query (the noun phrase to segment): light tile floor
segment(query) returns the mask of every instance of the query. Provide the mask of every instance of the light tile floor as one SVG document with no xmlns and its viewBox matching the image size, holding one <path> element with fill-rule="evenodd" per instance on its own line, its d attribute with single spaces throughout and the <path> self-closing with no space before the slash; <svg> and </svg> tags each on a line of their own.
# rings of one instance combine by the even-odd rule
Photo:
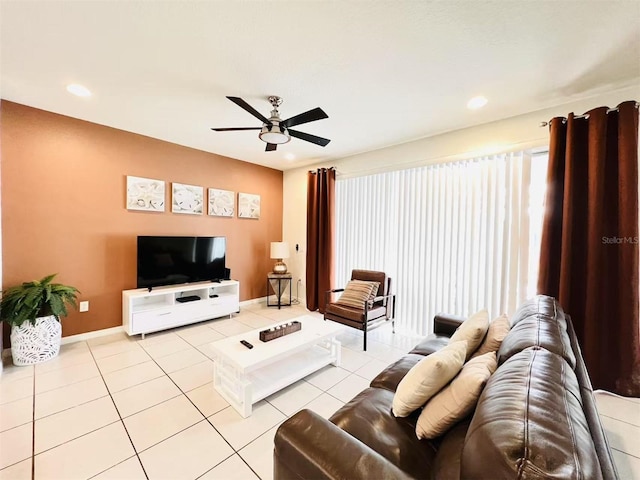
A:
<svg viewBox="0 0 640 480">
<path fill-rule="evenodd" d="M 64 345 L 57 359 L 32 367 L 15 367 L 7 363 L 0 379 L 0 479 L 112 479 L 116 480 L 159 479 L 272 479 L 273 436 L 280 424 L 301 409 L 308 408 L 327 418 L 368 385 L 376 374 L 411 348 L 420 338 L 391 333 L 391 328 L 383 327 L 369 333 L 369 351 L 362 352 L 362 333 L 348 328 L 342 336 L 342 367 L 327 367 L 256 404 L 250 417 L 244 420 L 213 388 L 210 342 L 232 335 L 309 313 L 303 308 L 295 306 L 279 310 L 253 303 L 231 319 L 215 320 L 147 336 L 144 340 L 122 334 Z M 622 479 L 640 478 L 640 400 L 623 399 L 599 393 L 596 399 Z"/>
<path fill-rule="evenodd" d="M 595 391 L 595 397 L 600 417 L 608 439 L 620 479 L 640 479 L 640 399 L 616 396 L 603 391 Z"/>
</svg>

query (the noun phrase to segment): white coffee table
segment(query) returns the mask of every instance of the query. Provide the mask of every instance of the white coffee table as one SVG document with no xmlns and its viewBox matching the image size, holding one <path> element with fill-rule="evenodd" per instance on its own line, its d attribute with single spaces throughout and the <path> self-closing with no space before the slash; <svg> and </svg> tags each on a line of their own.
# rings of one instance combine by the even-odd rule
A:
<svg viewBox="0 0 640 480">
<path fill-rule="evenodd" d="M 253 404 L 329 364 L 340 366 L 340 343 L 335 337 L 344 329 L 342 325 L 310 316 L 303 316 L 230 337 L 212 343 L 211 347 L 215 355 L 214 362 L 214 388 L 245 418 L 251 415 Z M 268 342 L 262 342 L 259 338 L 259 331 L 296 320 L 302 323 L 301 330 Z M 255 347 L 249 350 L 239 340 L 246 340 Z"/>
</svg>

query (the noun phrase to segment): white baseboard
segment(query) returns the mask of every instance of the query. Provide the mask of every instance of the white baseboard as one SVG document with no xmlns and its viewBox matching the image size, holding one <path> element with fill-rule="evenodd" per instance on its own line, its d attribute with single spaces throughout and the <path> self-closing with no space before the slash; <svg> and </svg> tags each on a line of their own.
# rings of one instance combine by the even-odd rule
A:
<svg viewBox="0 0 640 480">
<path fill-rule="evenodd" d="M 248 300 L 242 301 L 240 302 L 240 306 L 245 306 L 253 304 L 264 303 L 266 303 L 267 299 L 266 295 L 265 297 L 260 297 Z"/>
<path fill-rule="evenodd" d="M 116 334 L 124 331 L 123 325 L 115 327 L 93 331 L 80 334 L 63 337 L 61 340 L 61 345 L 78 342 L 100 337 Z"/>
<path fill-rule="evenodd" d="M 63 337 L 61 340 L 61 345 L 78 342 L 100 337 L 116 334 L 124 331 L 124 327 L 122 326 L 115 327 L 99 330 Z M 261 303 L 266 303 L 268 297 L 260 297 L 240 302 L 240 306 L 244 306 Z M 2 349 L 2 358 L 8 358 L 11 354 L 11 348 Z M 0 364 L 0 373 L 2 370 Z"/>
</svg>

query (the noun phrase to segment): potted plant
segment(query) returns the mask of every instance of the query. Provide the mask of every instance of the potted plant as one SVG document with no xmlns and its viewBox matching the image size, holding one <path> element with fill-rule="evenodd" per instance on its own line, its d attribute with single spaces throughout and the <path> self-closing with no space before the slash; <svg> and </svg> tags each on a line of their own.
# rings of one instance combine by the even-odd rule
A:
<svg viewBox="0 0 640 480">
<path fill-rule="evenodd" d="M 25 282 L 18 286 L 11 287 L 2 292 L 2 298 L 0 304 L 0 319 L 11 326 L 11 344 L 13 363 L 19 366 L 31 365 L 51 359 L 58 355 L 61 341 L 61 332 L 60 317 L 67 316 L 67 304 L 76 307 L 78 290 L 74 287 L 59 284 L 51 283 L 56 275 L 52 274 L 38 281 Z"/>
</svg>

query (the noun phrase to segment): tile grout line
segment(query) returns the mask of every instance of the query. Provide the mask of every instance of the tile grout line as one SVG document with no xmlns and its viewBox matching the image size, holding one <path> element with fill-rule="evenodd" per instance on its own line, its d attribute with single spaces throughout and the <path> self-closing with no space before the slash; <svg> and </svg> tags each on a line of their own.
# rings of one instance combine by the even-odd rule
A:
<svg viewBox="0 0 640 480">
<path fill-rule="evenodd" d="M 170 377 L 162 367 L 156 363 L 154 358 L 153 360 L 157 366 L 162 370 L 165 375 L 176 386 L 181 393 L 193 406 L 203 417 L 204 421 L 207 421 L 218 435 L 228 444 L 232 451 L 233 451 L 235 455 L 237 452 L 235 449 L 223 435 L 216 428 L 211 422 L 207 416 L 203 413 L 187 394 L 175 381 L 174 379 Z M 201 422 L 199 421 L 194 424 L 168 437 L 161 441 L 164 441 L 173 436 L 178 434 L 191 427 Z M 200 388 L 202 385 L 200 385 L 191 390 L 195 390 L 196 388 Z M 157 442 L 154 446 L 160 443 L 162 442 Z M 199 363 L 203 363 L 205 362 L 201 362 Z M 143 345 L 142 348 L 144 349 Z M 211 381 L 213 381 L 212 378 Z M 185 367 L 188 368 L 190 367 Z M 135 451 L 135 446 L 134 449 Z"/>
<path fill-rule="evenodd" d="M 611 449 L 621 453 L 627 456 L 640 460 L 640 457 L 629 453 L 619 449 L 618 448 L 610 447 Z"/>
<path fill-rule="evenodd" d="M 114 407 L 119 418 L 119 421 L 122 425 L 129 440 L 135 455 L 136 456 L 144 474 L 146 479 L 149 480 L 149 477 L 146 471 L 133 442 L 115 401 L 107 384 L 100 370 L 100 376 L 107 391 L 110 399 Z M 114 467 L 123 462 L 119 462 L 109 467 L 95 475 L 98 475 Z M 91 355 L 95 363 L 95 356 L 89 345 L 89 348 Z M 97 361 L 96 364 L 97 367 Z"/>
<path fill-rule="evenodd" d="M 628 422 L 628 421 L 617 418 L 610 415 L 603 414 L 599 412 L 598 412 L 600 417 L 605 417 L 619 422 L 624 423 L 640 430 L 640 425 L 635 424 Z"/>
</svg>

